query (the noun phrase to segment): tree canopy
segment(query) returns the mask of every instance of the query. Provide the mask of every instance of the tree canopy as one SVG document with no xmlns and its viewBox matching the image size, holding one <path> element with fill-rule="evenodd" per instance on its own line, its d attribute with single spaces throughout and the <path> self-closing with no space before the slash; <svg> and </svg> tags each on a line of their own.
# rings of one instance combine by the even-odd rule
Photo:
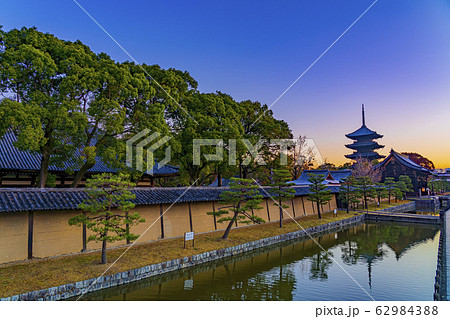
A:
<svg viewBox="0 0 450 319">
<path fill-rule="evenodd" d="M 0 29 L 0 95 L 0 137 L 8 130 L 12 130 L 17 136 L 16 148 L 42 155 L 38 187 L 45 187 L 49 178 L 48 167 L 54 165 L 61 166 L 69 160 L 72 164 L 66 171 L 72 174 L 76 172 L 72 186 L 76 187 L 88 171 L 100 159 L 111 167 L 130 174 L 137 182 L 143 172 L 125 166 L 126 149 L 124 141 L 145 129 L 171 137 L 170 142 L 173 151 L 172 164 L 180 166 L 181 176 L 180 183 L 187 185 L 197 181 L 197 185 L 205 184 L 211 177 L 229 177 L 238 174 L 242 177 L 252 177 L 264 184 L 269 184 L 268 176 L 271 168 L 284 168 L 278 161 L 284 154 L 280 147 L 269 143 L 270 139 L 292 139 L 292 134 L 286 122 L 275 119 L 268 106 L 255 101 L 238 102 L 224 92 L 202 93 L 198 91 L 196 80 L 187 72 L 171 68 L 164 69 L 157 65 L 139 64 L 126 61 L 117 63 L 105 53 L 96 53 L 79 41 L 64 41 L 51 34 L 41 32 L 34 28 L 13 29 L 7 32 Z M 222 141 L 223 157 L 217 161 L 207 161 L 202 156 L 198 165 L 193 164 L 193 143 L 194 139 L 214 139 Z M 214 146 L 204 146 L 204 154 L 213 152 Z M 161 148 L 156 154 L 157 158 L 164 154 Z M 268 165 L 259 165 L 261 161 Z"/>
</svg>

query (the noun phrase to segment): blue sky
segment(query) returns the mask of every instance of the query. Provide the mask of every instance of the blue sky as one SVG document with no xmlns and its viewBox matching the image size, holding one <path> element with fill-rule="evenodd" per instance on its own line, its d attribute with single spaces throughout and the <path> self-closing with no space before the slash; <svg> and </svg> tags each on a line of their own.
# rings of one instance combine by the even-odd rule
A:
<svg viewBox="0 0 450 319">
<path fill-rule="evenodd" d="M 450 167 L 450 0 L 379 0 L 323 58 L 272 107 L 277 118 L 287 121 L 295 134 L 301 134 L 313 138 L 325 158 L 338 164 L 345 162 L 344 154 L 350 153 L 343 145 L 349 142 L 344 135 L 360 127 L 360 107 L 363 102 L 366 106 L 366 122 L 369 127 L 386 136 L 379 141 L 387 147 L 380 152 L 385 154 L 392 148 L 401 151 L 418 152 L 433 160 L 437 166 Z M 199 82 L 199 89 L 204 92 L 223 91 L 238 100 L 253 99 L 269 105 L 366 9 L 372 4 L 373 0 L 244 1 L 78 1 L 138 62 L 186 70 Z M 1 3 L 0 22 L 5 29 L 36 26 L 40 31 L 52 33 L 65 40 L 80 40 L 97 52 L 105 52 L 119 62 L 130 59 L 72 0 L 59 0 L 30 1 L 16 0 Z"/>
</svg>

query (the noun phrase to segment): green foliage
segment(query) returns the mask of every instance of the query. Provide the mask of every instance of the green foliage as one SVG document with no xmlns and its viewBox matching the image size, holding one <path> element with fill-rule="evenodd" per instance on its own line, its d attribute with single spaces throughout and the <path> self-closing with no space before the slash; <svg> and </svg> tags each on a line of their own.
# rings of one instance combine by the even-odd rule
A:
<svg viewBox="0 0 450 319">
<path fill-rule="evenodd" d="M 388 197 L 388 192 L 386 187 L 385 184 L 381 183 L 377 183 L 374 188 L 374 192 L 376 195 L 378 205 L 380 205 L 380 204 L 382 200 L 383 199 Z"/>
<path fill-rule="evenodd" d="M 220 202 L 224 204 L 229 204 L 229 206 L 221 207 L 217 212 L 209 212 L 206 214 L 215 216 L 218 218 L 217 222 L 221 223 L 225 222 L 229 222 L 229 223 L 222 238 L 226 240 L 233 224 L 236 222 L 243 224 L 248 224 L 252 222 L 257 223 L 264 223 L 265 221 L 260 217 L 253 215 L 253 210 L 258 210 L 262 208 L 258 205 L 262 202 L 263 197 L 258 190 L 258 185 L 255 185 L 252 180 L 231 177 L 229 187 L 230 190 L 222 192 L 220 196 Z"/>
<path fill-rule="evenodd" d="M 253 145 L 258 144 L 259 148 L 257 154 L 252 154 L 238 142 L 237 145 L 237 159 L 241 178 L 253 178 L 259 181 L 260 185 L 266 185 L 270 184 L 269 175 L 270 177 L 270 169 L 282 169 L 280 162 L 280 150 L 275 146 L 270 144 L 270 139 L 292 139 L 293 135 L 288 125 L 285 121 L 275 119 L 273 112 L 268 106 L 255 101 L 246 100 L 239 103 L 239 112 L 238 110 L 240 124 L 243 129 L 243 138 L 247 140 Z M 259 165 L 264 162 L 267 165 Z"/>
<path fill-rule="evenodd" d="M 348 214 L 350 206 L 359 202 L 358 196 L 358 190 L 356 186 L 357 181 L 356 180 L 353 176 L 350 176 L 346 178 L 343 178 L 341 182 L 341 186 L 339 192 L 339 198 L 340 198 L 342 202 L 346 204 L 346 208 Z"/>
<path fill-rule="evenodd" d="M 159 66 L 137 65 L 130 62 L 116 63 L 105 53 L 96 54 L 79 41 L 73 42 L 61 40 L 50 34 L 45 34 L 33 28 L 1 32 L 0 45 L 0 93 L 5 97 L 0 102 L 0 137 L 8 130 L 13 130 L 19 139 L 14 145 L 20 149 L 43 155 L 39 180 L 39 186 L 44 188 L 48 174 L 48 166 L 52 164 L 60 166 L 69 159 L 74 165 L 68 169 L 69 174 L 78 171 L 72 186 L 76 187 L 86 172 L 95 165 L 97 156 L 112 167 L 127 171 L 137 178 L 143 173 L 130 171 L 125 165 L 125 139 L 146 128 L 168 136 L 170 132 L 169 124 L 174 119 L 169 117 L 178 111 L 178 105 L 171 99 L 182 100 L 198 85 L 188 74 L 174 69 L 162 70 Z M 80 151 L 81 157 L 74 156 L 76 150 Z M 155 80 L 163 86 L 164 91 L 156 84 Z M 176 149 L 175 141 L 172 148 Z"/>
<path fill-rule="evenodd" d="M 98 157 L 110 167 L 127 173 L 137 182 L 143 173 L 125 166 L 126 140 L 144 129 L 173 137 L 169 142 L 173 152 L 174 164 L 180 165 L 181 184 L 192 184 L 195 180 L 199 186 L 211 176 L 225 177 L 234 176 L 239 169 L 241 177 L 253 177 L 264 184 L 268 184 L 270 168 L 280 169 L 279 158 L 286 155 L 269 143 L 269 139 L 292 139 L 292 134 L 286 122 L 275 119 L 272 110 L 266 105 L 251 101 L 235 102 L 231 96 L 220 92 L 203 94 L 198 92 L 197 83 L 188 72 L 171 68 L 166 70 L 157 65 L 136 64 L 132 62 L 117 63 L 105 53 L 96 54 L 90 48 L 79 41 L 72 42 L 59 39 L 53 35 L 40 32 L 35 28 L 23 28 L 5 32 L 0 29 L 0 93 L 4 97 L 0 102 L 0 137 L 8 130 L 14 131 L 18 139 L 14 145 L 20 149 L 42 155 L 39 186 L 44 188 L 48 175 L 48 165 L 62 166 L 69 161 L 74 164 L 67 169 L 67 173 L 76 174 L 72 186 L 76 187 L 89 169 L 95 166 Z M 222 161 L 208 161 L 202 156 L 200 165 L 193 165 L 193 154 L 192 143 L 194 139 L 219 139 L 223 141 L 224 156 Z M 236 140 L 236 165 L 230 165 L 229 139 Z M 261 139 L 266 139 L 253 155 L 244 145 L 244 138 L 254 145 Z M 215 153 L 215 146 L 207 146 L 202 149 L 202 154 Z M 164 156 L 164 147 L 156 151 L 156 158 Z M 267 165 L 260 165 L 255 158 L 263 160 Z"/>
<path fill-rule="evenodd" d="M 445 193 L 449 188 L 449 184 L 450 184 L 445 178 L 439 179 L 436 178 L 431 180 L 428 183 L 429 189 L 430 187 L 433 194 L 438 193 Z"/>
<path fill-rule="evenodd" d="M 308 200 L 315 202 L 317 206 L 318 218 L 321 219 L 320 207 L 325 204 L 329 202 L 332 198 L 331 191 L 327 189 L 327 186 L 323 183 L 327 177 L 325 175 L 317 174 L 308 174 L 309 177 L 308 180 L 311 183 L 309 187 L 309 193 Z"/>
<path fill-rule="evenodd" d="M 385 180 L 384 185 L 386 189 L 387 193 L 388 201 L 390 203 L 391 196 L 393 196 L 396 189 L 396 184 L 394 178 L 390 177 L 386 177 Z"/>
<path fill-rule="evenodd" d="M 43 158 L 39 183 L 40 188 L 45 186 L 50 162 L 50 156 L 54 155 L 52 164 L 59 165 L 62 161 L 71 157 L 76 148 L 73 144 L 67 143 L 68 139 L 75 139 L 85 127 L 85 117 L 78 111 L 82 95 L 79 86 L 75 85 L 84 74 L 83 69 L 86 63 L 95 56 L 87 47 L 78 42 L 63 41 L 50 34 L 39 33 L 35 28 L 23 28 L 20 30 L 14 29 L 8 32 L 3 32 L 0 45 L 2 49 L 0 53 L 0 91 L 5 98 L 1 101 L 2 116 L 0 118 L 0 133 L 4 133 L 8 129 L 14 130 L 18 136 L 18 140 L 15 146 L 20 149 L 42 154 Z"/>
<path fill-rule="evenodd" d="M 400 175 L 399 177 L 399 181 L 402 181 L 405 185 L 402 191 L 405 195 L 406 198 L 406 193 L 411 192 L 413 191 L 413 187 L 412 182 L 410 177 L 406 175 Z"/>
<path fill-rule="evenodd" d="M 229 149 L 229 139 L 241 139 L 243 131 L 239 122 L 238 105 L 231 97 L 218 91 L 217 93 L 194 93 L 186 102 L 186 109 L 190 115 L 180 113 L 176 121 L 180 127 L 176 138 L 181 146 L 180 151 L 176 156 L 179 158 L 182 169 L 190 183 L 197 181 L 198 186 L 208 177 L 213 174 L 233 176 L 236 167 L 228 165 L 229 159 L 227 150 Z M 202 145 L 200 149 L 200 154 L 194 152 L 193 140 L 214 139 L 222 141 L 223 158 L 218 160 L 209 160 L 202 154 L 216 154 L 216 145 Z M 200 160 L 197 165 L 194 160 L 195 155 Z"/>
<path fill-rule="evenodd" d="M 279 169 L 277 170 L 273 170 L 272 183 L 270 186 L 272 186 L 270 192 L 273 198 L 277 202 L 273 205 L 279 207 L 279 211 L 280 217 L 279 224 L 281 228 L 282 226 L 283 214 L 283 210 L 290 207 L 282 202 L 294 197 L 295 191 L 291 186 L 294 184 L 288 183 L 292 178 L 290 172 L 286 169 Z"/>
<path fill-rule="evenodd" d="M 405 195 L 408 190 L 408 188 L 405 182 L 406 181 L 400 180 L 396 182 L 396 186 L 395 190 L 394 195 L 396 199 L 402 199 L 407 195 Z"/>
<path fill-rule="evenodd" d="M 56 185 L 56 176 L 52 174 L 49 174 L 47 179 L 46 182 L 46 187 L 55 187 Z"/>
<path fill-rule="evenodd" d="M 372 180 L 369 176 L 360 176 L 362 177 L 357 177 L 357 188 L 361 198 L 362 198 L 365 210 L 366 209 L 368 209 L 368 204 L 369 200 L 373 199 L 376 195 Z"/>
<path fill-rule="evenodd" d="M 393 193 L 393 195 L 396 201 L 398 200 L 402 200 L 403 198 L 403 193 L 401 189 L 404 188 L 405 188 L 404 183 L 405 182 L 400 181 L 396 183 L 396 188 L 394 188 Z"/>
<path fill-rule="evenodd" d="M 106 242 L 110 243 L 126 239 L 128 241 L 136 240 L 139 236 L 130 233 L 129 228 L 132 226 L 145 221 L 138 213 L 130 211 L 136 206 L 130 201 L 136 197 L 129 189 L 136 185 L 128 181 L 128 176 L 121 174 L 117 175 L 105 174 L 101 174 L 92 179 L 87 180 L 86 190 L 88 197 L 77 207 L 85 213 L 76 216 L 69 219 L 69 225 L 75 225 L 80 226 L 84 225 L 94 233 L 88 237 L 88 241 L 102 242 L 102 263 L 106 263 Z"/>
</svg>

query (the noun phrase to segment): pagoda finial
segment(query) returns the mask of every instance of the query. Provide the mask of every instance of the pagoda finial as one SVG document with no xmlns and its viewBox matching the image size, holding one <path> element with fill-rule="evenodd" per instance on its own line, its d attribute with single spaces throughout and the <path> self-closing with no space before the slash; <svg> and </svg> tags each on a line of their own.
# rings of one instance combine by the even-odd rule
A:
<svg viewBox="0 0 450 319">
<path fill-rule="evenodd" d="M 364 104 L 362 104 L 362 121 L 363 127 L 365 124 L 365 117 Z"/>
</svg>

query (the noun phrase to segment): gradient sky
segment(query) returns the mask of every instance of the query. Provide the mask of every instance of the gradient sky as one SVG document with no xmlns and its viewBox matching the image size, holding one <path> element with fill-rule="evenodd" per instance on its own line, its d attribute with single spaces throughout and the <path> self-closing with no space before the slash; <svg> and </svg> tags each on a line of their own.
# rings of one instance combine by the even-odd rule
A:
<svg viewBox="0 0 450 319">
<path fill-rule="evenodd" d="M 324 158 L 339 165 L 345 162 L 344 154 L 351 152 L 343 145 L 350 142 L 344 135 L 361 126 L 361 103 L 366 104 L 366 125 L 384 136 L 379 142 L 387 146 L 380 153 L 386 155 L 392 147 L 397 151 L 417 152 L 431 159 L 437 167 L 450 167 L 450 0 L 379 0 L 322 58 L 316 65 L 273 106 L 275 116 L 288 122 L 295 135 L 305 135 L 314 139 Z M 269 105 L 365 10 L 372 4 L 374 0 L 246 1 L 95 1 L 77 0 L 139 63 L 156 64 L 188 71 L 199 83 L 199 89 L 203 92 L 223 91 L 238 100 L 253 99 Z M 0 3 L 0 23 L 5 31 L 15 28 L 36 26 L 40 31 L 52 33 L 62 39 L 71 40 L 79 39 L 97 52 L 105 52 L 118 61 L 130 60 L 128 56 L 71 0 L 49 0 L 35 1 L 13 0 Z"/>
</svg>

